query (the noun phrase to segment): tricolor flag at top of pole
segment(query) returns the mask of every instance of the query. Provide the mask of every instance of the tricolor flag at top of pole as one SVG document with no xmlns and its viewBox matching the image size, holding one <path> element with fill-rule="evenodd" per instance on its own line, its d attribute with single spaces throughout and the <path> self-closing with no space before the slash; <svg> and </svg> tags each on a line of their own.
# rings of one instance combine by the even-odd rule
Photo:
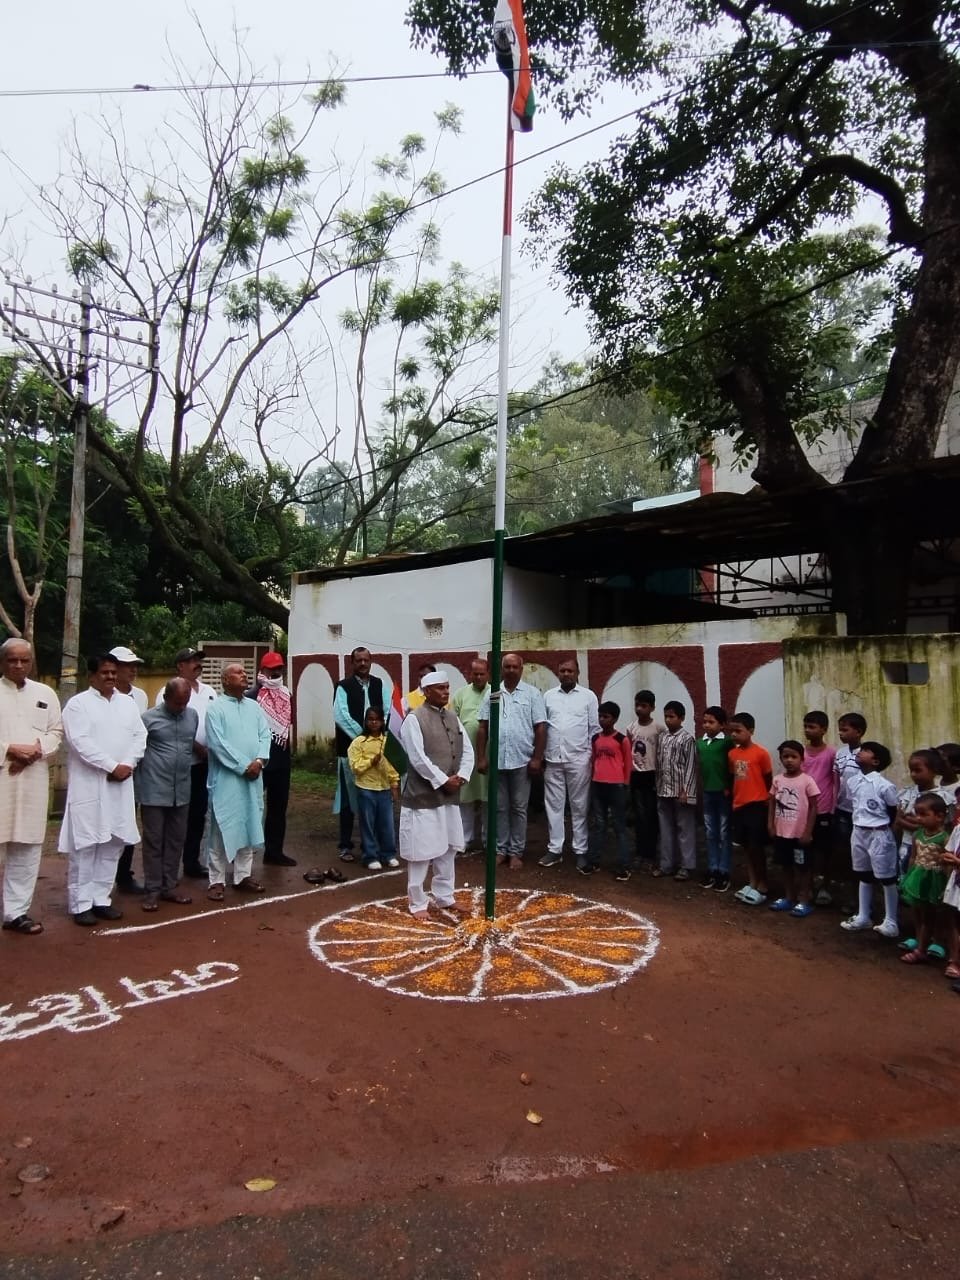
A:
<svg viewBox="0 0 960 1280">
<path fill-rule="evenodd" d="M 494 21 L 494 41 L 498 66 L 510 77 L 512 86 L 511 119 L 512 128 L 517 131 L 528 132 L 533 129 L 533 116 L 536 108 L 531 76 L 522 0 L 498 0 Z"/>
</svg>

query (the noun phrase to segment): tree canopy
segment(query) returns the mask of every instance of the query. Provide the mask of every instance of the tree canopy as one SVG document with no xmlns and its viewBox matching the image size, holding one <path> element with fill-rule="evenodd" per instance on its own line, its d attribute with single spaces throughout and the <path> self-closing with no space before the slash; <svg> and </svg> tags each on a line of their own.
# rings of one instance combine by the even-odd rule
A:
<svg viewBox="0 0 960 1280">
<path fill-rule="evenodd" d="M 843 279 L 871 279 L 878 285 L 859 331 L 860 339 L 890 334 L 878 404 L 846 475 L 859 480 L 932 455 L 960 361 L 960 7 L 952 0 L 657 0 L 571 5 L 562 0 L 527 0 L 526 17 L 539 97 L 569 116 L 585 109 L 609 82 L 634 87 L 641 101 L 632 128 L 614 141 L 606 155 L 576 172 L 559 165 L 525 214 L 538 244 L 553 253 L 570 297 L 588 306 L 602 359 L 629 379 L 663 387 L 688 427 L 689 440 L 705 448 L 713 431 L 729 430 L 765 488 L 783 491 L 818 480 L 801 445 L 829 423 L 830 396 L 821 397 L 816 372 L 847 357 L 852 343 L 820 301 Z M 415 39 L 441 51 L 456 72 L 488 61 L 492 0 L 412 0 L 408 12 Z M 885 550 L 895 583 L 878 584 L 854 572 L 840 543 L 829 548 L 836 596 L 857 629 L 902 627 L 906 600 L 906 564 L 892 542 Z"/>
</svg>

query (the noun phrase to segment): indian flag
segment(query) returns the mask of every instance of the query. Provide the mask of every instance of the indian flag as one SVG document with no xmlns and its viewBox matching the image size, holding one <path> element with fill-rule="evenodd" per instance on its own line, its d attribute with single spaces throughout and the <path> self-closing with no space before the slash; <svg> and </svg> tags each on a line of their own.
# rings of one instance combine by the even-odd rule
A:
<svg viewBox="0 0 960 1280">
<path fill-rule="evenodd" d="M 498 66 L 509 78 L 512 86 L 511 125 L 514 130 L 528 132 L 532 130 L 535 105 L 524 19 L 522 0 L 498 0 L 494 19 L 493 38 Z"/>
<path fill-rule="evenodd" d="M 405 715 L 399 686 L 394 684 L 391 698 L 391 702 L 387 717 L 387 743 L 385 749 L 385 753 L 388 760 L 401 775 L 405 772 L 408 766 L 406 756 L 400 742 L 400 733 Z"/>
</svg>

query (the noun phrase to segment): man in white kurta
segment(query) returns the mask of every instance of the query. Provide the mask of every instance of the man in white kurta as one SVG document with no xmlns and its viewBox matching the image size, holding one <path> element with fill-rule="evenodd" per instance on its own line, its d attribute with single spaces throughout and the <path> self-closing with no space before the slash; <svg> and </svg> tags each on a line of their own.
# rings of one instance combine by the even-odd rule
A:
<svg viewBox="0 0 960 1280">
<path fill-rule="evenodd" d="M 269 758 L 271 737 L 267 719 L 257 702 L 245 697 L 247 675 L 242 664 L 228 664 L 222 674 L 223 693 L 208 709 L 206 719 L 210 813 L 210 836 L 207 850 L 209 882 L 208 897 L 211 901 L 223 901 L 227 867 L 232 866 L 234 887 L 242 892 L 263 893 L 264 885 L 252 876 L 254 850 L 264 845 L 262 771 Z"/>
<path fill-rule="evenodd" d="M 408 863 L 408 897 L 410 912 L 417 918 L 427 918 L 432 907 L 458 917 L 470 914 L 457 906 L 454 895 L 456 854 L 464 849 L 463 829 L 458 800 L 460 789 L 472 776 L 475 755 L 465 728 L 453 711 L 445 708 L 449 700 L 449 680 L 444 672 L 430 672 L 420 683 L 426 702 L 408 713 L 403 722 L 400 739 L 409 763 L 402 790 L 399 835 L 399 854 Z M 432 868 L 432 903 L 425 890 L 426 876 Z"/>
<path fill-rule="evenodd" d="M 111 905 L 110 895 L 115 879 L 118 860 L 124 846 L 140 840 L 136 823 L 133 772 L 145 750 L 146 733 L 134 700 L 116 690 L 117 662 L 108 655 L 98 655 L 88 660 L 89 688 L 69 700 L 63 712 L 63 726 L 68 748 L 68 785 L 65 811 L 60 834 L 59 851 L 68 855 L 68 907 L 76 923 L 84 926 L 121 918 L 123 912 Z"/>
<path fill-rule="evenodd" d="M 10 638 L 0 646 L 0 840 L 0 859 L 3 863 L 3 929 L 26 934 L 42 933 L 42 925 L 29 915 L 40 864 L 48 810 L 48 761 L 56 754 L 62 739 L 60 708 L 56 695 L 46 686 L 27 677 L 33 665 L 33 647 L 25 640 Z"/>
</svg>

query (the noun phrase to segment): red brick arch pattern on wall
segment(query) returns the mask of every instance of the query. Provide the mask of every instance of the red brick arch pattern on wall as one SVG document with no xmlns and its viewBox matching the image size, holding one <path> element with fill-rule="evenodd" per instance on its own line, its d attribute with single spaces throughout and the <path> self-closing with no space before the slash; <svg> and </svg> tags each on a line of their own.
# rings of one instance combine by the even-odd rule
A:
<svg viewBox="0 0 960 1280">
<path fill-rule="evenodd" d="M 408 658 L 408 682 L 402 692 L 405 693 L 414 688 L 419 670 L 423 664 L 428 663 L 439 668 L 453 668 L 459 671 L 469 683 L 470 665 L 475 658 L 484 656 L 482 654 L 458 651 L 434 651 L 411 653 Z"/>
<path fill-rule="evenodd" d="M 782 644 L 778 642 L 756 642 L 752 643 L 720 645 L 718 649 L 719 674 L 721 705 L 731 714 L 738 710 L 748 711 L 756 715 L 756 709 L 751 707 L 738 708 L 737 703 L 747 679 L 756 671 L 767 664 L 782 657 Z"/>
<path fill-rule="evenodd" d="M 593 649 L 589 651 L 589 684 L 598 697 L 602 698 L 604 688 L 618 669 L 632 662 L 653 662 L 664 666 L 680 679 L 688 691 L 693 705 L 688 711 L 688 719 L 692 713 L 697 720 L 706 705 L 706 685 L 703 647 L 699 645 Z"/>
<path fill-rule="evenodd" d="M 556 676 L 560 664 L 568 659 L 576 660 L 576 653 L 571 650 L 520 650 L 520 654 L 526 664 L 533 664 L 547 668 Z"/>
</svg>

